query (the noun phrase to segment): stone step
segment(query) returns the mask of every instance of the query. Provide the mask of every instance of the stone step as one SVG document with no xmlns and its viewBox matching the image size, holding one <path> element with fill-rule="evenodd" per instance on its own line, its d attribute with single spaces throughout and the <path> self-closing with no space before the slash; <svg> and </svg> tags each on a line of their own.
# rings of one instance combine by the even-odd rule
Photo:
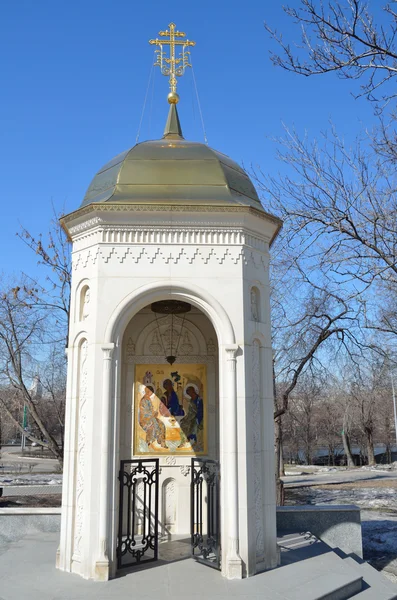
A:
<svg viewBox="0 0 397 600">
<path fill-rule="evenodd" d="M 287 596 L 288 600 L 348 600 L 361 591 L 362 587 L 362 580 L 361 576 L 353 575 L 345 573 L 329 573 L 315 578 L 308 582 L 289 591 Z"/>
<path fill-rule="evenodd" d="M 363 581 L 363 589 L 361 593 L 353 598 L 381 600 L 397 600 L 397 586 L 391 582 L 383 575 L 366 562 L 360 562 L 350 557 L 346 557 L 342 561 L 358 574 L 362 575 Z"/>
<path fill-rule="evenodd" d="M 393 595 L 393 593 L 388 592 L 384 593 L 370 588 L 365 589 L 352 597 L 352 600 L 397 600 L 397 595 Z"/>
<path fill-rule="evenodd" d="M 281 566 L 273 571 L 266 572 L 263 576 L 263 582 L 266 588 L 274 591 L 276 597 L 280 595 L 287 600 L 347 600 L 362 590 L 362 576 L 350 567 L 325 544 L 306 534 L 290 534 L 278 540 L 281 548 Z"/>
</svg>

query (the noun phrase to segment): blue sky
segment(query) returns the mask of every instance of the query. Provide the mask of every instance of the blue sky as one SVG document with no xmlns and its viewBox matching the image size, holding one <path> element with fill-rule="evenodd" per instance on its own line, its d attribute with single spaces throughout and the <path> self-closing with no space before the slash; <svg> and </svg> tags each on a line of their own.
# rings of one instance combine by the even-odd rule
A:
<svg viewBox="0 0 397 600">
<path fill-rule="evenodd" d="M 276 148 L 272 138 L 282 134 L 282 122 L 314 138 L 329 127 L 330 118 L 349 141 L 361 127 L 372 124 L 372 109 L 365 100 L 353 100 L 350 83 L 333 76 L 302 78 L 272 66 L 268 51 L 275 48 L 263 26 L 264 19 L 284 33 L 284 37 L 298 41 L 299 31 L 282 12 L 281 2 L 249 0 L 245 2 L 230 0 L 183 2 L 179 0 L 142 2 L 131 0 L 3 0 L 0 5 L 0 56 L 2 91 L 0 98 L 0 167 L 3 214 L 0 240 L 3 272 L 34 271 L 36 260 L 15 236 L 21 222 L 35 234 L 47 230 L 52 204 L 69 212 L 78 207 L 95 172 L 116 154 L 134 145 L 153 58 L 153 47 L 147 43 L 172 21 L 198 44 L 192 50 L 192 58 L 209 145 L 247 166 L 259 164 L 264 172 L 275 173 L 281 168 L 275 158 Z M 167 79 L 154 70 L 154 88 L 149 91 L 140 140 L 161 137 L 167 114 Z M 185 138 L 203 141 L 191 73 L 187 73 L 178 88 L 182 100 L 178 106 Z M 298 1 L 292 0 L 289 5 L 298 5 Z"/>
</svg>

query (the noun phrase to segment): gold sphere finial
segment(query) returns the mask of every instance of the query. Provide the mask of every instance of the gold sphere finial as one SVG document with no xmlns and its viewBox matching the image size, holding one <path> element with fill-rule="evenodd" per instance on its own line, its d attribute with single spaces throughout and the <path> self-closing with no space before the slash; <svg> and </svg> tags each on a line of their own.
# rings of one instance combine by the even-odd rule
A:
<svg viewBox="0 0 397 600">
<path fill-rule="evenodd" d="M 169 105 L 170 104 L 177 104 L 179 101 L 179 95 L 175 92 L 170 92 L 167 97 Z"/>
</svg>

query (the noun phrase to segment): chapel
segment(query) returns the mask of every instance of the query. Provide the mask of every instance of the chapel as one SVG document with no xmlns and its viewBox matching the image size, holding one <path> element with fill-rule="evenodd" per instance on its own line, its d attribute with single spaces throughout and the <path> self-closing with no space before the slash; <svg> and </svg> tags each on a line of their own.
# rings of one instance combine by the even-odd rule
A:
<svg viewBox="0 0 397 600">
<path fill-rule="evenodd" d="M 173 23 L 151 43 L 160 48 L 156 63 L 169 78 L 168 117 L 164 110 L 165 129 L 158 139 L 138 143 L 109 161 L 93 178 L 79 208 L 61 219 L 72 244 L 72 283 L 70 319 L 61 538 L 57 556 L 57 568 L 104 582 L 122 570 L 157 560 L 169 543 L 183 542 L 194 559 L 217 569 L 228 579 L 244 578 L 277 566 L 272 363 L 269 291 L 269 251 L 282 223 L 265 210 L 247 173 L 233 159 L 203 143 L 185 140 L 178 114 L 177 79 L 189 65 L 189 47 L 195 45 Z"/>
</svg>

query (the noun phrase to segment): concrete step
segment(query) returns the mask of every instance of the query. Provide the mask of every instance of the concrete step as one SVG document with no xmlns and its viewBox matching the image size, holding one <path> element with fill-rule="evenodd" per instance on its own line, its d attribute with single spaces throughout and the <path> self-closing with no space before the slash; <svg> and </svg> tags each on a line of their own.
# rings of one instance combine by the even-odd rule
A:
<svg viewBox="0 0 397 600">
<path fill-rule="evenodd" d="M 389 593 L 390 592 L 383 593 L 378 590 L 374 590 L 370 588 L 365 589 L 352 597 L 352 600 L 396 600 L 397 596 Z"/>
<path fill-rule="evenodd" d="M 307 531 L 295 532 L 291 531 L 279 533 L 278 542 L 281 553 L 281 571 L 284 577 L 290 577 L 294 584 L 293 588 L 281 591 L 288 600 L 302 599 L 307 600 L 336 600 L 353 598 L 359 600 L 397 600 L 397 586 L 359 557 L 354 558 L 345 554 L 339 549 L 332 549 L 326 544 Z M 281 586 L 287 585 L 282 582 Z"/>
<path fill-rule="evenodd" d="M 288 600 L 348 600 L 359 593 L 362 588 L 362 579 L 360 576 L 343 573 L 329 573 L 315 578 L 308 582 L 289 591 L 287 596 Z"/>
<path fill-rule="evenodd" d="M 391 582 L 383 575 L 366 562 L 362 562 L 351 557 L 347 557 L 342 560 L 346 564 L 354 571 L 362 576 L 363 580 L 363 588 L 362 592 L 353 598 L 359 598 L 371 600 L 397 600 L 397 586 Z"/>
<path fill-rule="evenodd" d="M 301 540 L 299 534 L 290 534 L 287 538 L 279 540 L 281 548 L 281 566 L 277 569 L 263 573 L 263 582 L 266 589 L 274 590 L 275 598 L 279 595 L 287 600 L 347 600 L 362 590 L 362 576 L 350 567 L 325 544 L 309 537 L 305 533 Z"/>
</svg>

